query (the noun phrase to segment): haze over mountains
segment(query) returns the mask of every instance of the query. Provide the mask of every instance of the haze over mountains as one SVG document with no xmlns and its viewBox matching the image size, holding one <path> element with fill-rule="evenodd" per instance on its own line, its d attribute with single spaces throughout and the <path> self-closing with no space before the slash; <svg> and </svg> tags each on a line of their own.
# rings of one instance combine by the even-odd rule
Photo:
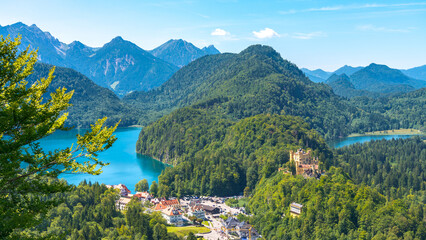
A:
<svg viewBox="0 0 426 240">
<path fill-rule="evenodd" d="M 38 49 L 38 55 L 39 61 L 53 65 L 72 68 L 84 74 L 91 79 L 98 85 L 109 88 L 114 91 L 117 95 L 122 96 L 133 91 L 146 91 L 157 87 L 169 79 L 179 68 L 200 57 L 209 54 L 216 54 L 220 52 L 213 46 L 200 49 L 189 43 L 182 40 L 172 40 L 152 51 L 157 57 L 134 44 L 119 37 L 115 38 L 100 48 L 93 48 L 85 45 L 79 41 L 75 41 L 70 44 L 62 43 L 48 32 L 44 32 L 35 25 L 28 26 L 20 22 L 5 27 L 0 26 L 0 35 L 14 37 L 21 35 L 23 40 L 19 50 L 23 50 L 29 45 L 34 49 Z"/>
<path fill-rule="evenodd" d="M 340 68 L 333 72 L 323 71 L 325 70 L 320 69 L 312 70 L 305 68 L 301 68 L 301 69 L 305 74 L 307 77 L 311 79 L 311 81 L 318 82 L 324 82 L 330 77 L 334 74 L 338 75 L 345 74 L 348 76 L 350 76 L 354 73 L 366 67 L 357 66 L 359 67 L 357 67 L 347 66 L 349 65 L 344 65 L 344 66 Z M 426 80 L 426 65 L 422 65 L 424 66 L 415 67 L 410 69 L 403 70 L 405 69 L 393 69 L 395 70 L 399 70 L 400 71 L 405 75 L 412 78 L 420 80 Z M 374 64 L 376 63 L 371 63 Z M 375 64 L 378 65 L 380 64 Z M 382 65 L 385 66 L 387 65 Z"/>
<path fill-rule="evenodd" d="M 332 87 L 335 93 L 341 96 L 348 97 L 363 96 L 378 97 L 390 94 L 409 92 L 426 86 L 426 81 L 424 75 L 426 76 L 426 67 L 424 66 L 414 68 L 406 70 L 399 70 L 390 68 L 387 66 L 373 63 L 366 67 L 353 67 L 345 65 L 334 72 L 327 72 L 320 69 L 315 70 L 303 69 L 302 70 L 308 78 L 315 82 L 324 82 Z M 419 77 L 417 79 L 412 77 L 413 76 Z M 406 73 L 410 75 L 408 77 Z"/>
</svg>

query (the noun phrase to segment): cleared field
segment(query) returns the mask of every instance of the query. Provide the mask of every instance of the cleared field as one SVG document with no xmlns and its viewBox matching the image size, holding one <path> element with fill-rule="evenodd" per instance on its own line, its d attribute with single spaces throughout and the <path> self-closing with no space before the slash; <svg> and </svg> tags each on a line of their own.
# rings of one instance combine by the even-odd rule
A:
<svg viewBox="0 0 426 240">
<path fill-rule="evenodd" d="M 173 233 L 175 233 L 177 236 L 182 237 L 186 236 L 191 232 L 195 233 L 193 234 L 201 233 L 205 233 L 210 232 L 210 229 L 206 228 L 208 227 L 196 226 L 189 226 L 185 227 L 167 227 L 167 231 Z"/>
<path fill-rule="evenodd" d="M 226 204 L 227 205 L 231 207 L 243 207 L 244 205 L 248 205 L 249 199 L 250 198 L 242 198 L 238 200 L 234 199 L 229 199 L 225 202 Z"/>
<path fill-rule="evenodd" d="M 393 130 L 389 130 L 379 131 L 369 132 L 362 134 L 354 133 L 356 134 L 351 134 L 347 137 L 367 136 L 370 135 L 421 135 L 426 134 L 416 129 L 395 129 Z"/>
</svg>

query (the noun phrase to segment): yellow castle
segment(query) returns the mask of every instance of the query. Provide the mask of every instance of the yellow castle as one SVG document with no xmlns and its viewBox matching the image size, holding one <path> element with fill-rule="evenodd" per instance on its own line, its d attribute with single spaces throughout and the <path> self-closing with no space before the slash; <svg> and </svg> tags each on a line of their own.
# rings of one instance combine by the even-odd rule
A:
<svg viewBox="0 0 426 240">
<path fill-rule="evenodd" d="M 294 161 L 296 168 L 296 173 L 297 175 L 308 174 L 308 175 L 314 173 L 318 171 L 318 166 L 319 160 L 318 162 L 318 157 L 312 157 L 311 153 L 313 153 L 309 149 L 306 153 L 303 149 L 299 148 L 296 152 L 290 150 L 290 161 Z"/>
</svg>

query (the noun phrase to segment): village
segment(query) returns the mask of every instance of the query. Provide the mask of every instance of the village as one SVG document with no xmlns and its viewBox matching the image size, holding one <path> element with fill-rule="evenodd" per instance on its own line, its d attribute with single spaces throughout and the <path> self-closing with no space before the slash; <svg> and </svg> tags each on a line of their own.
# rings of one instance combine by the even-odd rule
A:
<svg viewBox="0 0 426 240">
<path fill-rule="evenodd" d="M 125 211 L 131 200 L 135 199 L 141 202 L 146 207 L 146 212 L 149 213 L 156 211 L 160 212 L 168 224 L 178 227 L 191 226 L 204 226 L 210 230 L 205 233 L 200 233 L 196 235 L 207 239 L 259 239 L 259 235 L 253 226 L 243 221 L 240 222 L 236 217 L 240 214 L 245 214 L 244 207 L 238 208 L 231 207 L 225 204 L 227 198 L 217 197 L 199 197 L 195 196 L 185 197 L 181 199 L 175 198 L 166 199 L 164 198 L 156 198 L 147 192 L 138 192 L 134 194 L 122 183 L 117 185 L 107 185 L 108 188 L 118 189 L 120 193 L 120 197 L 116 202 L 116 208 L 121 211 Z"/>
<path fill-rule="evenodd" d="M 239 215 L 246 216 L 246 212 L 244 207 L 233 207 L 229 206 L 224 202 L 230 199 L 240 199 L 244 196 L 224 197 L 186 196 L 181 199 L 175 198 L 156 198 L 146 191 L 133 194 L 123 183 L 116 185 L 107 185 L 107 188 L 113 188 L 119 190 L 119 198 L 116 202 L 116 209 L 122 211 L 126 211 L 128 205 L 132 199 L 140 201 L 142 205 L 146 207 L 146 212 L 151 213 L 155 211 L 160 212 L 168 224 L 178 227 L 188 227 L 192 226 L 201 227 L 207 227 L 209 231 L 195 234 L 206 239 L 257 239 L 262 237 L 254 227 L 247 222 L 238 220 Z M 295 175 L 300 175 L 306 178 L 314 177 L 318 178 L 322 175 L 318 167 L 319 162 L 318 158 L 313 157 L 311 151 L 306 152 L 302 149 L 299 149 L 295 152 L 290 150 L 290 161 L 294 163 L 295 167 Z M 297 217 L 302 213 L 303 205 L 292 201 L 289 207 L 290 216 Z M 284 174 L 291 174 L 290 170 L 283 168 L 279 168 L 278 171 Z"/>
</svg>

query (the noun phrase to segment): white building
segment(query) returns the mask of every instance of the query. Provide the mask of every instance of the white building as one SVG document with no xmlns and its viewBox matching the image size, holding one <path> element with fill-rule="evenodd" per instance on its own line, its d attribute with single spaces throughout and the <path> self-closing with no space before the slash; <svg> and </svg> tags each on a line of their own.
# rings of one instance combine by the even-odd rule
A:
<svg viewBox="0 0 426 240">
<path fill-rule="evenodd" d="M 182 226 L 183 224 L 183 220 L 182 215 L 178 210 L 173 207 L 170 207 L 163 210 L 162 209 L 162 214 L 163 216 L 169 224 L 173 224 L 177 226 Z"/>
<path fill-rule="evenodd" d="M 205 217 L 205 212 L 202 206 L 198 205 L 197 205 L 190 207 L 188 211 L 188 215 L 191 216 L 193 216 L 199 219 L 203 219 L 203 220 L 207 219 Z"/>
<path fill-rule="evenodd" d="M 301 214 L 303 206 L 304 205 L 300 204 L 294 202 L 290 204 L 290 212 L 291 216 L 293 216 L 297 217 Z"/>
<path fill-rule="evenodd" d="M 119 197 L 121 198 L 116 201 L 116 209 L 117 209 L 121 211 L 126 210 L 127 208 L 128 203 L 131 201 L 131 198 Z"/>
<path fill-rule="evenodd" d="M 132 196 L 139 198 L 138 199 L 143 202 L 148 201 L 150 201 L 153 197 L 152 195 L 147 192 L 138 192 Z"/>
<path fill-rule="evenodd" d="M 106 185 L 107 188 L 112 188 L 121 190 L 120 191 L 120 195 L 124 197 L 129 195 L 130 193 L 131 195 L 131 191 L 123 184 L 119 184 L 117 185 Z"/>
</svg>

